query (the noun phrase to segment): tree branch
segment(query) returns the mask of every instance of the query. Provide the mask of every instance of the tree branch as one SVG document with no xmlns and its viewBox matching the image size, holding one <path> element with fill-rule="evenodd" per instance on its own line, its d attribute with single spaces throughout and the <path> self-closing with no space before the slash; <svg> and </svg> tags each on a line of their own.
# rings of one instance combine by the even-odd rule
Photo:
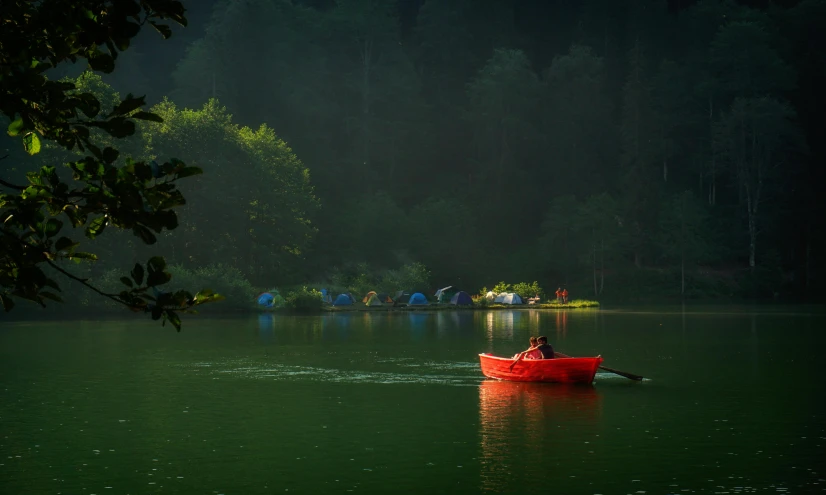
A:
<svg viewBox="0 0 826 495">
<path fill-rule="evenodd" d="M 0 180 L 0 185 L 2 185 L 11 189 L 22 191 L 26 189 L 25 187 L 13 184 L 12 184 L 1 179 Z"/>
<path fill-rule="evenodd" d="M 44 260 L 54 269 L 58 271 L 67 277 L 80 283 L 100 295 L 108 298 L 116 302 L 124 305 L 132 309 L 142 309 L 131 305 L 123 301 L 116 296 L 112 294 L 105 293 L 87 282 L 86 280 L 78 277 L 60 267 L 52 261 L 48 259 Z"/>
</svg>

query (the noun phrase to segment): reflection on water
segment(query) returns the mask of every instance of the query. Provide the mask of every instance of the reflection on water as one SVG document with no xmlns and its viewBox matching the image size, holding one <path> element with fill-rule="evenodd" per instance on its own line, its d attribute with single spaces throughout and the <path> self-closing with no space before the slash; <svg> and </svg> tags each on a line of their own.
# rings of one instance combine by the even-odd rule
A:
<svg viewBox="0 0 826 495">
<path fill-rule="evenodd" d="M 512 480 L 532 478 L 532 470 L 543 471 L 542 462 L 548 452 L 566 452 L 568 456 L 582 450 L 582 438 L 594 434 L 598 424 L 601 410 L 601 396 L 593 386 L 512 382 L 485 380 L 479 386 L 481 466 L 481 483 L 484 491 L 501 492 L 511 485 Z"/>
<path fill-rule="evenodd" d="M 274 341 L 274 329 L 275 325 L 273 315 L 270 313 L 261 313 L 258 317 L 258 334 L 261 341 L 268 343 Z"/>
<path fill-rule="evenodd" d="M 564 340 L 567 333 L 568 323 L 568 318 L 569 312 L 562 310 L 556 312 L 556 329 L 557 341 Z"/>
</svg>

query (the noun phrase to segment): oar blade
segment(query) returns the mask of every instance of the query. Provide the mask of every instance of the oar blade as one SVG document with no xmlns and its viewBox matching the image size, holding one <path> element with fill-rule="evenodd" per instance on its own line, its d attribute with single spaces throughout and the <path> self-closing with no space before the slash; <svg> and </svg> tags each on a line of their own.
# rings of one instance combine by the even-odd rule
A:
<svg viewBox="0 0 826 495">
<path fill-rule="evenodd" d="M 637 381 L 641 381 L 644 379 L 642 376 L 618 370 L 602 366 L 599 366 L 599 368 L 605 371 L 619 375 L 629 379 Z M 556 357 L 566 358 L 570 358 L 571 356 L 561 353 L 555 352 Z"/>
</svg>

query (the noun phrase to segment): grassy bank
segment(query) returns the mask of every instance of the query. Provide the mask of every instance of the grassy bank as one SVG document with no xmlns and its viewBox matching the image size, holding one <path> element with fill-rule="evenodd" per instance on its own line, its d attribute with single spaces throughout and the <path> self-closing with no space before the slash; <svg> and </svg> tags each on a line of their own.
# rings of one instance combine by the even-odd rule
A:
<svg viewBox="0 0 826 495">
<path fill-rule="evenodd" d="M 367 306 L 363 303 L 359 302 L 350 306 L 325 306 L 321 311 L 328 312 L 382 312 L 405 311 L 431 311 L 454 310 L 464 310 L 468 311 L 479 310 L 499 310 L 560 309 L 572 309 L 595 308 L 599 308 L 599 302 L 587 300 L 574 300 L 567 303 L 550 303 L 531 305 L 510 305 L 494 304 L 490 305 L 478 304 L 471 306 L 457 306 L 449 304 L 438 304 L 434 303 L 421 306 L 395 306 L 388 304 L 381 306 Z"/>
</svg>

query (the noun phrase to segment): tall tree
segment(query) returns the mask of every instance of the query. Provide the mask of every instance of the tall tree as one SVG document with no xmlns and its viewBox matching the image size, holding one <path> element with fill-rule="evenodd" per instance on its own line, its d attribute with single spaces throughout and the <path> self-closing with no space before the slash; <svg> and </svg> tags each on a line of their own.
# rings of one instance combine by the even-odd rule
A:
<svg viewBox="0 0 826 495">
<path fill-rule="evenodd" d="M 660 233 L 658 241 L 662 253 L 668 258 L 679 262 L 680 270 L 680 296 L 686 296 L 686 267 L 689 266 L 689 270 L 705 257 L 709 257 L 710 245 L 709 227 L 707 223 L 707 213 L 701 201 L 690 191 L 685 191 L 676 195 L 667 202 L 659 217 L 660 225 Z"/>
<path fill-rule="evenodd" d="M 621 131 L 622 141 L 622 172 L 621 179 L 623 188 L 622 203 L 631 233 L 635 266 L 641 267 L 643 254 L 653 222 L 655 221 L 653 205 L 658 199 L 659 188 L 656 179 L 658 170 L 655 120 L 652 108 L 651 77 L 646 64 L 646 59 L 641 42 L 636 39 L 628 55 L 628 73 L 623 90 L 623 106 Z"/>
<path fill-rule="evenodd" d="M 795 155 L 805 151 L 803 139 L 793 121 L 795 113 L 787 103 L 770 97 L 737 98 L 728 112 L 724 113 L 716 129 L 720 150 L 731 167 L 739 190 L 743 194 L 748 230 L 748 264 L 753 270 L 756 265 L 758 235 L 760 231 L 764 209 L 761 205 L 768 203 L 777 190 L 778 182 L 785 173 L 789 173 Z"/>
<path fill-rule="evenodd" d="M 497 207 L 501 205 L 504 197 L 502 193 L 510 178 L 518 173 L 525 164 L 519 156 L 529 139 L 537 139 L 535 101 L 539 91 L 539 81 L 525 54 L 519 50 L 497 49 L 485 65 L 468 85 L 467 89 L 470 102 L 469 116 L 474 126 L 477 162 L 480 166 L 477 180 L 482 186 L 481 190 Z"/>
<path fill-rule="evenodd" d="M 544 73 L 542 88 L 543 103 L 541 120 L 546 134 L 547 157 L 538 173 L 552 191 L 560 194 L 564 193 L 585 194 L 593 190 L 608 187 L 616 176 L 610 170 L 606 171 L 605 163 L 610 161 L 616 154 L 616 126 L 612 117 L 613 107 L 605 89 L 603 59 L 595 55 L 589 47 L 573 45 L 567 54 L 555 57 L 551 65 Z"/>
<path fill-rule="evenodd" d="M 153 123 L 142 129 L 148 155 L 186 154 L 192 163 L 209 172 L 184 188 L 192 207 L 182 215 L 180 235 L 171 238 L 170 243 L 178 261 L 189 267 L 230 260 L 253 281 L 263 283 L 268 279 L 282 279 L 289 274 L 289 268 L 304 254 L 316 234 L 311 219 L 318 207 L 310 181 L 309 172 L 284 141 L 265 125 L 253 129 L 233 124 L 231 115 L 215 100 L 211 100 L 199 110 L 180 109 L 168 100 L 152 108 L 163 119 L 163 123 Z"/>
</svg>

